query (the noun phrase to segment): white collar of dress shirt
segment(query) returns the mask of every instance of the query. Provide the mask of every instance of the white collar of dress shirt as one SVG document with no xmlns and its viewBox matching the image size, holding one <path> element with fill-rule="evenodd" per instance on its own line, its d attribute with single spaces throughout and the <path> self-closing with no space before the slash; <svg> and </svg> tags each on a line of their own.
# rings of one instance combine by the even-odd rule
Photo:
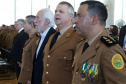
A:
<svg viewBox="0 0 126 84">
<path fill-rule="evenodd" d="M 47 28 L 43 33 L 40 33 L 42 39 L 44 37 L 45 38 L 47 34 L 51 27 Z"/>
<path fill-rule="evenodd" d="M 21 28 L 18 32 L 19 33 L 25 28 Z"/>
</svg>

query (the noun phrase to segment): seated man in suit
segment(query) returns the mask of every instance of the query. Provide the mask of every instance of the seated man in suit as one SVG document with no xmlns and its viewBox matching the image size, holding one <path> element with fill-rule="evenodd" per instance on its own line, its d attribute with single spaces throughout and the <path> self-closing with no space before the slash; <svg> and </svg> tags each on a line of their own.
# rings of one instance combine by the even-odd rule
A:
<svg viewBox="0 0 126 84">
<path fill-rule="evenodd" d="M 9 58 L 15 63 L 16 67 L 16 71 L 17 79 L 18 79 L 20 73 L 20 69 L 21 69 L 18 64 L 20 62 L 21 62 L 22 55 L 23 49 L 23 47 L 26 41 L 29 37 L 27 33 L 24 32 L 24 27 L 23 29 L 24 25 L 24 20 L 22 19 L 18 19 L 15 26 L 17 31 L 18 31 L 18 33 L 14 38 L 12 46 L 11 51 L 9 55 Z"/>
<path fill-rule="evenodd" d="M 36 26 L 36 29 L 40 32 L 41 38 L 38 45 L 36 50 L 35 53 L 33 60 L 33 67 L 32 80 L 32 84 L 41 84 L 42 80 L 43 67 L 43 63 L 42 58 L 43 50 L 45 46 L 48 41 L 49 37 L 55 32 L 55 29 L 53 29 L 54 23 L 54 16 L 50 9 L 44 8 L 46 9 L 39 10 L 34 21 Z"/>
<path fill-rule="evenodd" d="M 33 64 L 33 59 L 35 52 L 36 49 L 38 45 L 39 39 L 40 41 L 40 36 L 39 32 L 37 32 L 36 28 L 35 30 L 35 26 L 34 22 L 35 16 L 31 15 L 30 15 L 26 16 L 26 17 L 24 25 L 24 30 L 27 34 L 28 32 L 29 38 L 26 42 L 23 49 L 22 60 L 22 64 L 19 64 L 19 65 L 21 68 L 21 70 L 18 80 L 19 83 L 26 84 L 30 81 L 31 81 L 32 74 Z"/>
</svg>

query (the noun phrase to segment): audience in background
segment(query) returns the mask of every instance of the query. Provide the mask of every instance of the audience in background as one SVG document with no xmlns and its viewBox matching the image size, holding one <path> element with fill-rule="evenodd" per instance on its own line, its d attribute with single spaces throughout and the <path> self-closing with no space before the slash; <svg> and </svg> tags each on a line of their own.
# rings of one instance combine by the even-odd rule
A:
<svg viewBox="0 0 126 84">
<path fill-rule="evenodd" d="M 119 40 L 119 45 L 121 46 L 125 53 L 126 55 L 126 25 L 122 26 L 122 27 L 120 31 Z"/>
<path fill-rule="evenodd" d="M 109 34 L 118 44 L 119 39 L 118 41 L 118 27 L 115 25 L 110 25 L 109 30 Z"/>
</svg>

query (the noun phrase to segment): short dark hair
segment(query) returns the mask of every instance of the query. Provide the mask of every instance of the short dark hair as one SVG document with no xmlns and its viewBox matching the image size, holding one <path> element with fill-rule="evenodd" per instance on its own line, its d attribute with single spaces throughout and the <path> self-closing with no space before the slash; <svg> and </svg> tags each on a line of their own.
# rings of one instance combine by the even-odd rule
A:
<svg viewBox="0 0 126 84">
<path fill-rule="evenodd" d="M 33 15 L 29 15 L 25 17 L 28 18 L 28 22 L 30 25 L 32 22 L 35 28 L 34 19 L 37 17 Z"/>
<path fill-rule="evenodd" d="M 87 4 L 88 5 L 88 9 L 87 9 L 90 14 L 90 16 L 92 16 L 96 14 L 99 16 L 100 23 L 101 25 L 105 25 L 106 23 L 106 22 L 108 15 L 106 6 L 102 3 L 98 1 L 83 1 L 85 2 L 81 2 L 80 6 L 81 5 Z"/>
<path fill-rule="evenodd" d="M 110 29 L 110 32 L 114 35 L 118 35 L 118 27 L 115 25 L 109 25 L 113 27 L 114 28 Z"/>
</svg>

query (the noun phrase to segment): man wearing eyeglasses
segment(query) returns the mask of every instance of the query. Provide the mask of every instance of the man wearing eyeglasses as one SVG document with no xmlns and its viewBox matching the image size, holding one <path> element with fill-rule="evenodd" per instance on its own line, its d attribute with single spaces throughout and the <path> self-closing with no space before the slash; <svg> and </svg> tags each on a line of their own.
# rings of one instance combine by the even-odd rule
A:
<svg viewBox="0 0 126 84">
<path fill-rule="evenodd" d="M 13 62 L 14 62 L 16 67 L 16 71 L 17 79 L 18 79 L 20 73 L 20 69 L 21 69 L 18 64 L 20 63 L 18 62 L 21 62 L 22 55 L 23 49 L 23 47 L 26 41 L 29 37 L 27 33 L 24 32 L 24 27 L 23 29 L 24 25 L 24 20 L 22 19 L 18 19 L 16 23 L 15 24 L 16 29 L 18 32 L 18 33 L 14 38 L 12 46 L 11 51 L 9 55 L 9 56 L 12 61 Z"/>
</svg>

